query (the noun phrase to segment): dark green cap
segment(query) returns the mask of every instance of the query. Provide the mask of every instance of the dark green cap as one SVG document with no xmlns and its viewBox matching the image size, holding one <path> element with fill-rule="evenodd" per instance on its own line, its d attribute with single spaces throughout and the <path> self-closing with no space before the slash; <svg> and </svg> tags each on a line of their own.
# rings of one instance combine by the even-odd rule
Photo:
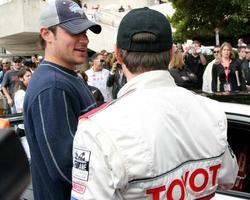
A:
<svg viewBox="0 0 250 200">
<path fill-rule="evenodd" d="M 171 27 L 169 22 L 165 16 L 159 12 L 146 7 L 144 8 L 134 9 L 125 15 L 121 22 L 119 26 L 117 38 L 117 46 L 118 48 L 134 52 L 159 52 L 166 51 L 172 48 L 172 34 Z M 133 42 L 132 39 L 133 35 L 139 33 L 153 33 L 156 37 L 156 41 L 149 43 Z"/>
</svg>

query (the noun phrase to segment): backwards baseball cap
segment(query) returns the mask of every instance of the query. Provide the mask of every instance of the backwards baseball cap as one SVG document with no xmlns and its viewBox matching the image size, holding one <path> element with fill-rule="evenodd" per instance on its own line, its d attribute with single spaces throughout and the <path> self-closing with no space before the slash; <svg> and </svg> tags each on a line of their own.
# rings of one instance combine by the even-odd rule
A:
<svg viewBox="0 0 250 200">
<path fill-rule="evenodd" d="M 97 34 L 101 32 L 101 26 L 89 20 L 88 19 L 83 10 L 78 4 L 72 1 L 68 0 L 54 0 L 56 1 L 49 2 L 43 9 L 40 16 L 40 26 L 44 26 L 48 28 L 53 26 L 58 25 L 68 32 L 72 34 L 78 34 L 85 31 L 89 29 L 93 32 Z"/>
<path fill-rule="evenodd" d="M 159 12 L 146 7 L 132 10 L 127 14 L 123 18 L 119 26 L 117 38 L 117 47 L 125 50 L 137 52 L 159 52 L 166 51 L 172 48 L 172 34 L 171 27 L 169 22 L 165 16 Z M 153 42 L 148 43 L 136 42 L 131 39 L 136 33 L 151 33 L 157 37 Z"/>
</svg>

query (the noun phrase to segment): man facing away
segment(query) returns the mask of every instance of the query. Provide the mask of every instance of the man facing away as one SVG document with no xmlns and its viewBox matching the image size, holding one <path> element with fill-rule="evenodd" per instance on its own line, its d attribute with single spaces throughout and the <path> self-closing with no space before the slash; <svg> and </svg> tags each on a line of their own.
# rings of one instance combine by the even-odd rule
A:
<svg viewBox="0 0 250 200">
<path fill-rule="evenodd" d="M 83 63 L 87 56 L 87 46 L 89 41 L 86 32 L 89 28 L 93 33 L 100 33 L 102 27 L 88 20 L 82 9 L 74 2 L 69 0 L 57 0 L 49 3 L 42 11 L 40 18 L 40 33 L 41 41 L 45 49 L 45 58 L 34 73 L 27 90 L 24 105 L 24 123 L 31 154 L 31 164 L 34 198 L 40 200 L 61 200 L 70 198 L 71 184 L 72 154 L 72 145 L 73 139 L 77 126 L 79 116 L 95 106 L 94 99 L 83 80 L 74 72 L 76 65 Z"/>
<path fill-rule="evenodd" d="M 227 124 L 225 115 L 218 102 L 196 94 L 176 85 L 168 70 L 168 65 L 172 55 L 172 34 L 170 25 L 165 16 L 158 12 L 147 8 L 141 8 L 130 11 L 122 20 L 118 29 L 116 56 L 123 69 L 128 81 L 119 92 L 117 100 L 106 105 L 103 109 L 83 115 L 80 120 L 73 144 L 72 199 L 104 200 L 135 199 L 191 199 L 212 198 L 217 188 L 227 189 L 233 186 L 237 175 L 238 168 L 235 156 L 229 148 L 227 140 Z"/>
</svg>

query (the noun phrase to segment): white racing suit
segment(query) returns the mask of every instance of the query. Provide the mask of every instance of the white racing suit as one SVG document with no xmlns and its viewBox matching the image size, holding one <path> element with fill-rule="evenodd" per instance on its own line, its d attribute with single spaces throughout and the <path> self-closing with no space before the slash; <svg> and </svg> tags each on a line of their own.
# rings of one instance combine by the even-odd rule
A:
<svg viewBox="0 0 250 200">
<path fill-rule="evenodd" d="M 233 186 L 237 175 L 238 167 L 236 159 L 227 142 L 227 124 L 225 115 L 218 102 L 195 94 L 183 88 L 176 86 L 168 71 L 159 70 L 144 73 L 130 80 L 120 91 L 118 95 L 119 99 L 105 106 L 81 117 L 75 137 L 73 145 L 72 199 L 101 200 L 121 199 L 132 200 L 158 200 L 210 199 L 214 194 L 217 188 L 228 189 Z"/>
</svg>

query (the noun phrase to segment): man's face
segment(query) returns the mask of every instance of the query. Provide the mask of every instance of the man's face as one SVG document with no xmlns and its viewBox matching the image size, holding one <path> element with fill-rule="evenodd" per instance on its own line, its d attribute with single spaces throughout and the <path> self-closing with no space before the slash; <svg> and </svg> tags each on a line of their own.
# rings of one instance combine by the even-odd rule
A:
<svg viewBox="0 0 250 200">
<path fill-rule="evenodd" d="M 196 44 L 192 44 L 191 49 L 193 55 L 197 55 L 201 53 L 201 48 L 199 44 L 195 43 Z"/>
<path fill-rule="evenodd" d="M 10 68 L 10 61 L 4 61 L 2 62 L 3 70 L 4 71 L 8 71 Z"/>
<path fill-rule="evenodd" d="M 19 59 L 18 59 L 13 62 L 15 63 L 14 66 L 17 71 L 18 70 L 20 69 L 22 65 L 22 61 Z"/>
<path fill-rule="evenodd" d="M 75 35 L 69 33 L 60 27 L 57 27 L 57 29 L 55 33 L 51 32 L 50 35 L 51 34 L 50 38 L 51 40 L 49 44 L 47 43 L 46 51 L 48 47 L 49 49 L 50 57 L 52 57 L 56 62 L 56 63 L 69 68 L 73 70 L 74 69 L 76 65 L 82 64 L 86 61 L 87 55 L 87 46 L 89 42 L 88 38 L 85 32 Z"/>
<path fill-rule="evenodd" d="M 93 67 L 94 71 L 101 71 L 103 69 L 103 65 L 105 61 L 103 55 L 98 55 L 93 61 Z"/>
<path fill-rule="evenodd" d="M 239 58 L 241 59 L 245 59 L 246 57 L 246 49 L 245 48 L 241 48 L 238 54 L 239 54 Z"/>
</svg>

